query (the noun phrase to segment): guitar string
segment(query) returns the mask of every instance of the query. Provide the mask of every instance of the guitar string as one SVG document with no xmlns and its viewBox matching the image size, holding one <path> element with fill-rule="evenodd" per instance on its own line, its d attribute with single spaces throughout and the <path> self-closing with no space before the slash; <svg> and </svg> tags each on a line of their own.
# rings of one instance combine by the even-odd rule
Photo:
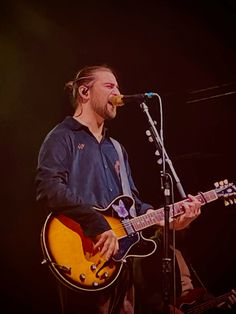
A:
<svg viewBox="0 0 236 314">
<path fill-rule="evenodd" d="M 164 212 L 164 208 L 160 208 L 152 212 L 127 220 L 124 219 L 124 220 L 116 224 L 112 230 L 115 231 L 121 231 L 130 227 L 133 227 L 135 230 L 135 224 L 137 228 L 139 223 L 141 227 L 148 227 L 155 224 L 159 221 L 161 221 L 165 218 L 163 216 Z M 181 205 L 183 203 L 182 201 L 173 205 L 171 209 L 171 218 L 175 218 L 173 213 L 177 211 L 178 212 L 174 215 L 183 213 Z"/>
<path fill-rule="evenodd" d="M 135 230 L 135 224 L 137 228 L 139 224 L 142 227 L 147 227 L 157 223 L 159 221 L 163 220 L 163 214 L 162 212 L 153 212 L 145 215 L 145 217 L 143 217 L 144 215 L 139 216 L 128 220 L 124 220 L 113 226 L 115 227 L 111 229 L 114 231 L 120 231 L 124 230 L 124 228 L 128 229 L 129 227 L 133 227 Z M 162 219 L 158 219 L 158 218 L 162 218 Z"/>
<path fill-rule="evenodd" d="M 163 218 L 159 220 L 160 221 L 164 219 L 163 215 L 164 211 L 164 207 L 159 209 L 155 210 L 155 212 L 149 213 L 129 219 L 128 221 L 122 220 L 124 221 L 119 222 L 119 227 L 117 223 L 117 228 L 113 228 L 113 230 L 120 231 L 127 227 L 134 227 L 135 222 L 135 221 L 139 221 L 140 224 L 145 226 L 148 221 L 149 224 L 152 219 L 156 220 L 157 218 L 157 221 L 153 221 L 154 224 L 158 222 L 158 219 L 159 218 Z M 190 199 L 186 199 L 186 200 L 175 203 L 171 208 L 171 218 L 175 218 L 173 213 L 178 214 L 179 214 L 183 213 L 182 208 L 182 204 Z M 209 192 L 202 193 L 202 192 L 196 196 L 201 203 L 203 204 L 207 203 L 207 194 L 208 194 L 213 191 L 207 191 Z M 162 217 L 157 217 L 159 216 L 163 216 Z"/>
</svg>

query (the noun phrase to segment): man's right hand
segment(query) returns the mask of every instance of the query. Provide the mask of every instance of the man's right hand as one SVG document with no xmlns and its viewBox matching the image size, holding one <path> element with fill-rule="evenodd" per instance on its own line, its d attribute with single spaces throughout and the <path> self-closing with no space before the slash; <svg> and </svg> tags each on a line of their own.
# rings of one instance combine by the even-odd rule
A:
<svg viewBox="0 0 236 314">
<path fill-rule="evenodd" d="M 118 238 L 117 237 L 113 231 L 114 230 L 108 230 L 99 235 L 98 234 L 95 238 L 96 245 L 95 243 L 94 250 L 99 250 L 101 255 L 102 256 L 103 256 L 108 260 L 114 255 L 118 252 L 119 248 Z"/>
</svg>

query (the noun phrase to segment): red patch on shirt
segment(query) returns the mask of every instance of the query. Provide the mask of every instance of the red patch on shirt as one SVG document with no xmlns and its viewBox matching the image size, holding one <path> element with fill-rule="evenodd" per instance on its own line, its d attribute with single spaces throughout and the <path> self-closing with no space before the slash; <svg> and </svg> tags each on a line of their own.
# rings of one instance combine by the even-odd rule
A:
<svg viewBox="0 0 236 314">
<path fill-rule="evenodd" d="M 120 171 L 120 162 L 118 159 L 115 163 L 114 167 L 117 174 L 119 177 Z"/>
</svg>

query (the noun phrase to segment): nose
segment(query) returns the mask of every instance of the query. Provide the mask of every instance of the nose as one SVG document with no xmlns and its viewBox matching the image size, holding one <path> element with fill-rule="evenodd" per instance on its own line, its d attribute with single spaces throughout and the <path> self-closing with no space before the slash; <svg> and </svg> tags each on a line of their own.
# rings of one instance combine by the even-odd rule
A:
<svg viewBox="0 0 236 314">
<path fill-rule="evenodd" d="M 112 95 L 115 96 L 121 95 L 121 94 L 118 87 L 115 86 L 112 91 Z"/>
</svg>

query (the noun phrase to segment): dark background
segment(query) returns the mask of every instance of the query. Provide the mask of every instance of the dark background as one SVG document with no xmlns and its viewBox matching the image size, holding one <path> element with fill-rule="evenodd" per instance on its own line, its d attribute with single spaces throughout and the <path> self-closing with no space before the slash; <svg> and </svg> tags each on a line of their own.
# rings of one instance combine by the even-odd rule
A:
<svg viewBox="0 0 236 314">
<path fill-rule="evenodd" d="M 59 313 L 54 281 L 46 266 L 40 264 L 42 259 L 39 238 L 45 215 L 36 205 L 34 181 L 38 151 L 45 134 L 70 111 L 70 105 L 64 91 L 64 85 L 82 66 L 106 63 L 116 70 L 122 94 L 142 93 L 149 91 L 158 92 L 162 99 L 163 107 L 165 146 L 186 193 L 195 193 L 214 189 L 213 183 L 226 178 L 234 182 L 236 174 L 235 165 L 235 104 L 236 96 L 235 57 L 236 5 L 234 0 L 196 1 L 147 1 L 139 3 L 135 1 L 70 1 L 61 3 L 57 1 L 35 1 L 8 1 L 0 5 L 0 44 L 1 156 L 1 234 L 1 307 L 4 313 L 15 313 L 20 310 L 29 313 Z M 235 229 L 236 210 L 235 205 L 224 207 L 223 201 L 218 200 L 205 206 L 199 219 L 193 223 L 189 231 L 186 246 L 204 283 L 216 296 L 236 287 L 235 264 L 236 260 L 235 245 Z M 143 199 L 158 206 L 160 202 L 160 168 L 157 164 L 154 145 L 148 142 L 145 133 L 148 127 L 146 118 L 139 106 L 130 104 L 119 109 L 118 117 L 110 124 L 112 135 L 121 141 L 128 150 L 134 178 Z M 158 126 L 160 121 L 157 99 L 150 102 L 150 110 Z M 150 269 L 154 269 L 155 265 L 150 265 Z"/>
</svg>

